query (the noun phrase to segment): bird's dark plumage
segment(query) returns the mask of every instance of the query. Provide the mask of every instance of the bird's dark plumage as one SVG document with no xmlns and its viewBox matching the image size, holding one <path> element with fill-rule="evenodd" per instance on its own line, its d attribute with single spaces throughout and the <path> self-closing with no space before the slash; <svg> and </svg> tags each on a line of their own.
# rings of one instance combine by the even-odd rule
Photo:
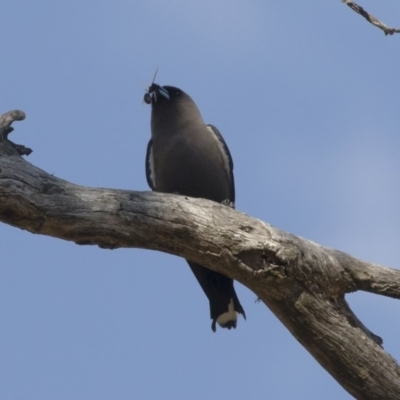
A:
<svg viewBox="0 0 400 400">
<path fill-rule="evenodd" d="M 176 193 L 192 197 L 203 198 L 234 206 L 235 194 L 232 157 L 222 136 L 216 127 L 204 123 L 199 110 L 191 97 L 178 88 L 170 86 L 161 86 L 153 83 L 145 94 L 144 101 L 152 106 L 151 125 L 152 134 L 147 148 L 146 161 L 146 175 L 147 181 L 152 190 L 167 193 Z M 245 317 L 245 313 L 239 301 L 234 288 L 232 279 L 192 262 L 188 261 L 189 265 L 209 300 L 212 323 L 212 330 L 216 331 L 216 323 L 225 328 L 236 328 L 237 312 Z"/>
</svg>

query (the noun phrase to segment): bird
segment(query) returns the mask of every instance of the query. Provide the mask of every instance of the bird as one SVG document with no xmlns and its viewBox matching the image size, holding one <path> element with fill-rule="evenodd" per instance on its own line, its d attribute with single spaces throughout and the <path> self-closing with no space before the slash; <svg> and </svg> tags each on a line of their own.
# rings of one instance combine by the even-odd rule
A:
<svg viewBox="0 0 400 400">
<path fill-rule="evenodd" d="M 151 105 L 151 136 L 147 148 L 145 165 L 147 182 L 153 191 L 178 194 L 191 197 L 208 199 L 234 208 L 235 190 L 232 157 L 224 139 L 219 131 L 215 126 L 205 123 L 196 104 L 189 95 L 179 88 L 172 86 L 161 86 L 154 82 L 154 78 L 152 83 L 146 90 L 144 97 L 144 102 Z M 236 328 L 238 313 L 246 319 L 246 315 L 235 291 L 233 280 L 225 275 L 218 273 L 191 261 L 186 260 L 209 301 L 210 308 L 211 328 L 215 333 L 217 324 L 223 328 L 231 329 Z"/>
</svg>

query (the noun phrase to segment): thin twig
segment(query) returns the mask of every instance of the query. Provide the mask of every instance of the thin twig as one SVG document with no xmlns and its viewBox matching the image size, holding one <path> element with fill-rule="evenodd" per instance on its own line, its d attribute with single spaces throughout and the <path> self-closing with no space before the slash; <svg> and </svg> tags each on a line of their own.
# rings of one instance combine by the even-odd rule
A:
<svg viewBox="0 0 400 400">
<path fill-rule="evenodd" d="M 400 29 L 396 28 L 391 28 L 377 19 L 377 18 L 370 14 L 362 7 L 350 0 L 342 0 L 342 2 L 346 3 L 351 9 L 362 16 L 369 22 L 375 26 L 383 30 L 386 36 L 387 35 L 392 35 L 395 33 L 400 33 Z"/>
</svg>

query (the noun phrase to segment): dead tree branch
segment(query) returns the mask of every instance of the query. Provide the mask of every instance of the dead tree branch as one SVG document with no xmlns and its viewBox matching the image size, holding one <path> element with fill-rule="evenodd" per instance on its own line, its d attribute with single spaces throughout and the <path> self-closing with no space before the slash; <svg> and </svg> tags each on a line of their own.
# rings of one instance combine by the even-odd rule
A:
<svg viewBox="0 0 400 400">
<path fill-rule="evenodd" d="M 319 363 L 352 395 L 358 399 L 400 399 L 400 368 L 394 359 L 382 349 L 382 340 L 367 329 L 353 313 L 345 300 L 346 293 L 362 290 L 400 299 L 400 271 L 361 261 L 347 254 L 289 234 L 231 208 L 205 200 L 165 194 L 82 187 L 57 178 L 25 161 L 7 138 L 12 120 L 19 120 L 22 114 L 7 114 L 0 118 L 0 169 L 0 221 L 33 233 L 51 236 L 81 244 L 112 248 L 146 248 L 178 255 L 225 274 L 243 283 L 260 298 Z"/>
<path fill-rule="evenodd" d="M 396 28 L 391 28 L 379 20 L 371 14 L 367 12 L 364 8 L 358 5 L 354 2 L 350 0 L 343 0 L 341 1 L 348 5 L 351 9 L 362 16 L 369 22 L 375 26 L 381 29 L 385 34 L 386 35 L 392 35 L 395 33 L 400 33 L 400 29 Z"/>
</svg>

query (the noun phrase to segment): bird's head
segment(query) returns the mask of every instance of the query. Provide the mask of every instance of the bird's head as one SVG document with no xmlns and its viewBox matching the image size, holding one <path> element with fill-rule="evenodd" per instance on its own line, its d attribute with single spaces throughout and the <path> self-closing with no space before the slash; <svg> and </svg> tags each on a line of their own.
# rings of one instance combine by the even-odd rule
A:
<svg viewBox="0 0 400 400">
<path fill-rule="evenodd" d="M 144 102 L 147 104 L 156 105 L 154 104 L 165 102 L 169 102 L 171 103 L 179 99 L 185 93 L 178 88 L 170 86 L 161 86 L 153 82 L 150 87 L 147 88 L 144 97 Z"/>
<path fill-rule="evenodd" d="M 170 86 L 161 86 L 153 82 L 150 87 L 146 91 L 144 98 L 144 102 L 152 105 L 152 122 L 155 123 L 166 124 L 164 123 L 181 125 L 194 120 L 203 121 L 199 110 L 192 98 L 182 90 L 176 87 Z"/>
<path fill-rule="evenodd" d="M 188 95 L 182 90 L 176 87 L 170 86 L 161 86 L 153 82 L 150 87 L 146 91 L 144 98 L 144 102 L 153 106 L 161 106 L 166 105 L 170 107 L 173 106 L 182 106 L 186 105 L 195 104 L 189 95 Z"/>
</svg>

